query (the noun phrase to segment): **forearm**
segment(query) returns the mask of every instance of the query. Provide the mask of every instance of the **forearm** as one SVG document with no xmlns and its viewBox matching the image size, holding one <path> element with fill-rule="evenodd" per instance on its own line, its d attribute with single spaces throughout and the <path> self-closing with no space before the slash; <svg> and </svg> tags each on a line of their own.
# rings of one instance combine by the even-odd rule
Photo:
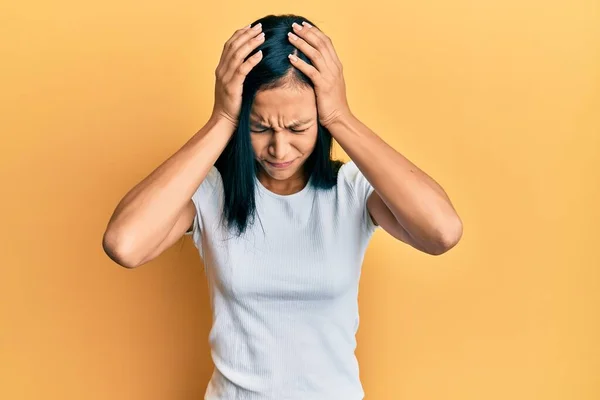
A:
<svg viewBox="0 0 600 400">
<path fill-rule="evenodd" d="M 108 223 L 104 239 L 114 252 L 133 257 L 142 256 L 162 242 L 175 223 L 182 210 L 190 200 L 194 192 L 202 182 L 227 144 L 233 133 L 233 127 L 226 121 L 211 118 L 204 127 L 195 134 L 176 152 L 128 192 L 119 203 Z"/>
<path fill-rule="evenodd" d="M 386 204 L 400 225 L 414 238 L 422 243 L 439 242 L 444 236 L 453 234 L 452 230 L 457 228 L 459 219 L 447 195 L 441 186 L 414 164 L 384 141 L 354 116 L 350 114 L 346 117 L 339 120 L 328 128 L 335 139 L 355 163 Z"/>
</svg>

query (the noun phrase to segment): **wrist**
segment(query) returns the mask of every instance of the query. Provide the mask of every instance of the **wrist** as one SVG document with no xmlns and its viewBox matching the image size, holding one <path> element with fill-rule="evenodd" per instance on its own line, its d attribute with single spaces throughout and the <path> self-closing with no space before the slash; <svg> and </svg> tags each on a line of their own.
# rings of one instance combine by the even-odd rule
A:
<svg viewBox="0 0 600 400">
<path fill-rule="evenodd" d="M 355 118 L 355 117 L 350 110 L 346 110 L 338 115 L 334 118 L 329 121 L 326 122 L 326 124 L 322 124 L 325 128 L 331 131 L 331 129 L 335 128 L 340 125 L 347 125 L 352 122 Z"/>
<path fill-rule="evenodd" d="M 229 118 L 219 114 L 212 114 L 208 121 L 211 126 L 216 126 L 220 128 L 225 130 L 231 134 L 229 135 L 233 135 L 233 134 L 237 128 L 237 123 L 233 121 Z"/>
<path fill-rule="evenodd" d="M 223 113 L 215 112 L 214 111 L 209 119 L 210 120 L 214 123 L 219 124 L 225 126 L 229 125 L 232 129 L 236 129 L 238 125 L 238 121 L 233 119 L 229 116 Z"/>
</svg>

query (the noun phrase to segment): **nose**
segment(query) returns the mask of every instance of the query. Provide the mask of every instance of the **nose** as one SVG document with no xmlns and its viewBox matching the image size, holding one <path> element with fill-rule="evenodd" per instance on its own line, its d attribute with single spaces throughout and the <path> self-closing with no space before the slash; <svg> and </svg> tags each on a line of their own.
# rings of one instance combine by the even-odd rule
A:
<svg viewBox="0 0 600 400">
<path fill-rule="evenodd" d="M 269 152 L 272 157 L 277 161 L 288 161 L 286 156 L 289 152 L 289 143 L 288 136 L 285 131 L 275 131 L 272 136 L 272 140 L 269 148 Z"/>
</svg>

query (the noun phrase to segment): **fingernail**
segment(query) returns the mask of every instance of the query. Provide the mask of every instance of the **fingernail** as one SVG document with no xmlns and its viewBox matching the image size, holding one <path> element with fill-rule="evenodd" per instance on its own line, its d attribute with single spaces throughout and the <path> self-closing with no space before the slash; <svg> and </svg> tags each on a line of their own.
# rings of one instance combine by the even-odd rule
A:
<svg viewBox="0 0 600 400">
<path fill-rule="evenodd" d="M 312 24 L 311 26 L 308 22 L 304 21 L 303 20 L 302 24 L 309 28 L 313 27 L 312 26 Z"/>
<path fill-rule="evenodd" d="M 301 26 L 295 22 L 292 25 L 293 28 L 299 31 L 302 30 L 302 26 Z"/>
<path fill-rule="evenodd" d="M 252 29 L 258 31 L 262 25 L 263 24 L 259 23 L 255 25 Z"/>
<path fill-rule="evenodd" d="M 290 32 L 289 31 L 288 36 L 293 40 L 297 40 L 298 38 L 299 37 L 294 34 Z"/>
</svg>

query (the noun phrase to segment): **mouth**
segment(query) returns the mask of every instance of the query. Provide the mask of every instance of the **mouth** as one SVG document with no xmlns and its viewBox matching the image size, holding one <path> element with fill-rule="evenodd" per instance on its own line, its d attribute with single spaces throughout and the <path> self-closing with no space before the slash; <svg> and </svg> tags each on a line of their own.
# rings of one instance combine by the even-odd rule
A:
<svg viewBox="0 0 600 400">
<path fill-rule="evenodd" d="M 293 160 L 288 162 L 282 163 L 274 163 L 267 161 L 266 162 L 272 167 L 280 169 L 285 168 L 291 165 L 295 160 Z"/>
</svg>

